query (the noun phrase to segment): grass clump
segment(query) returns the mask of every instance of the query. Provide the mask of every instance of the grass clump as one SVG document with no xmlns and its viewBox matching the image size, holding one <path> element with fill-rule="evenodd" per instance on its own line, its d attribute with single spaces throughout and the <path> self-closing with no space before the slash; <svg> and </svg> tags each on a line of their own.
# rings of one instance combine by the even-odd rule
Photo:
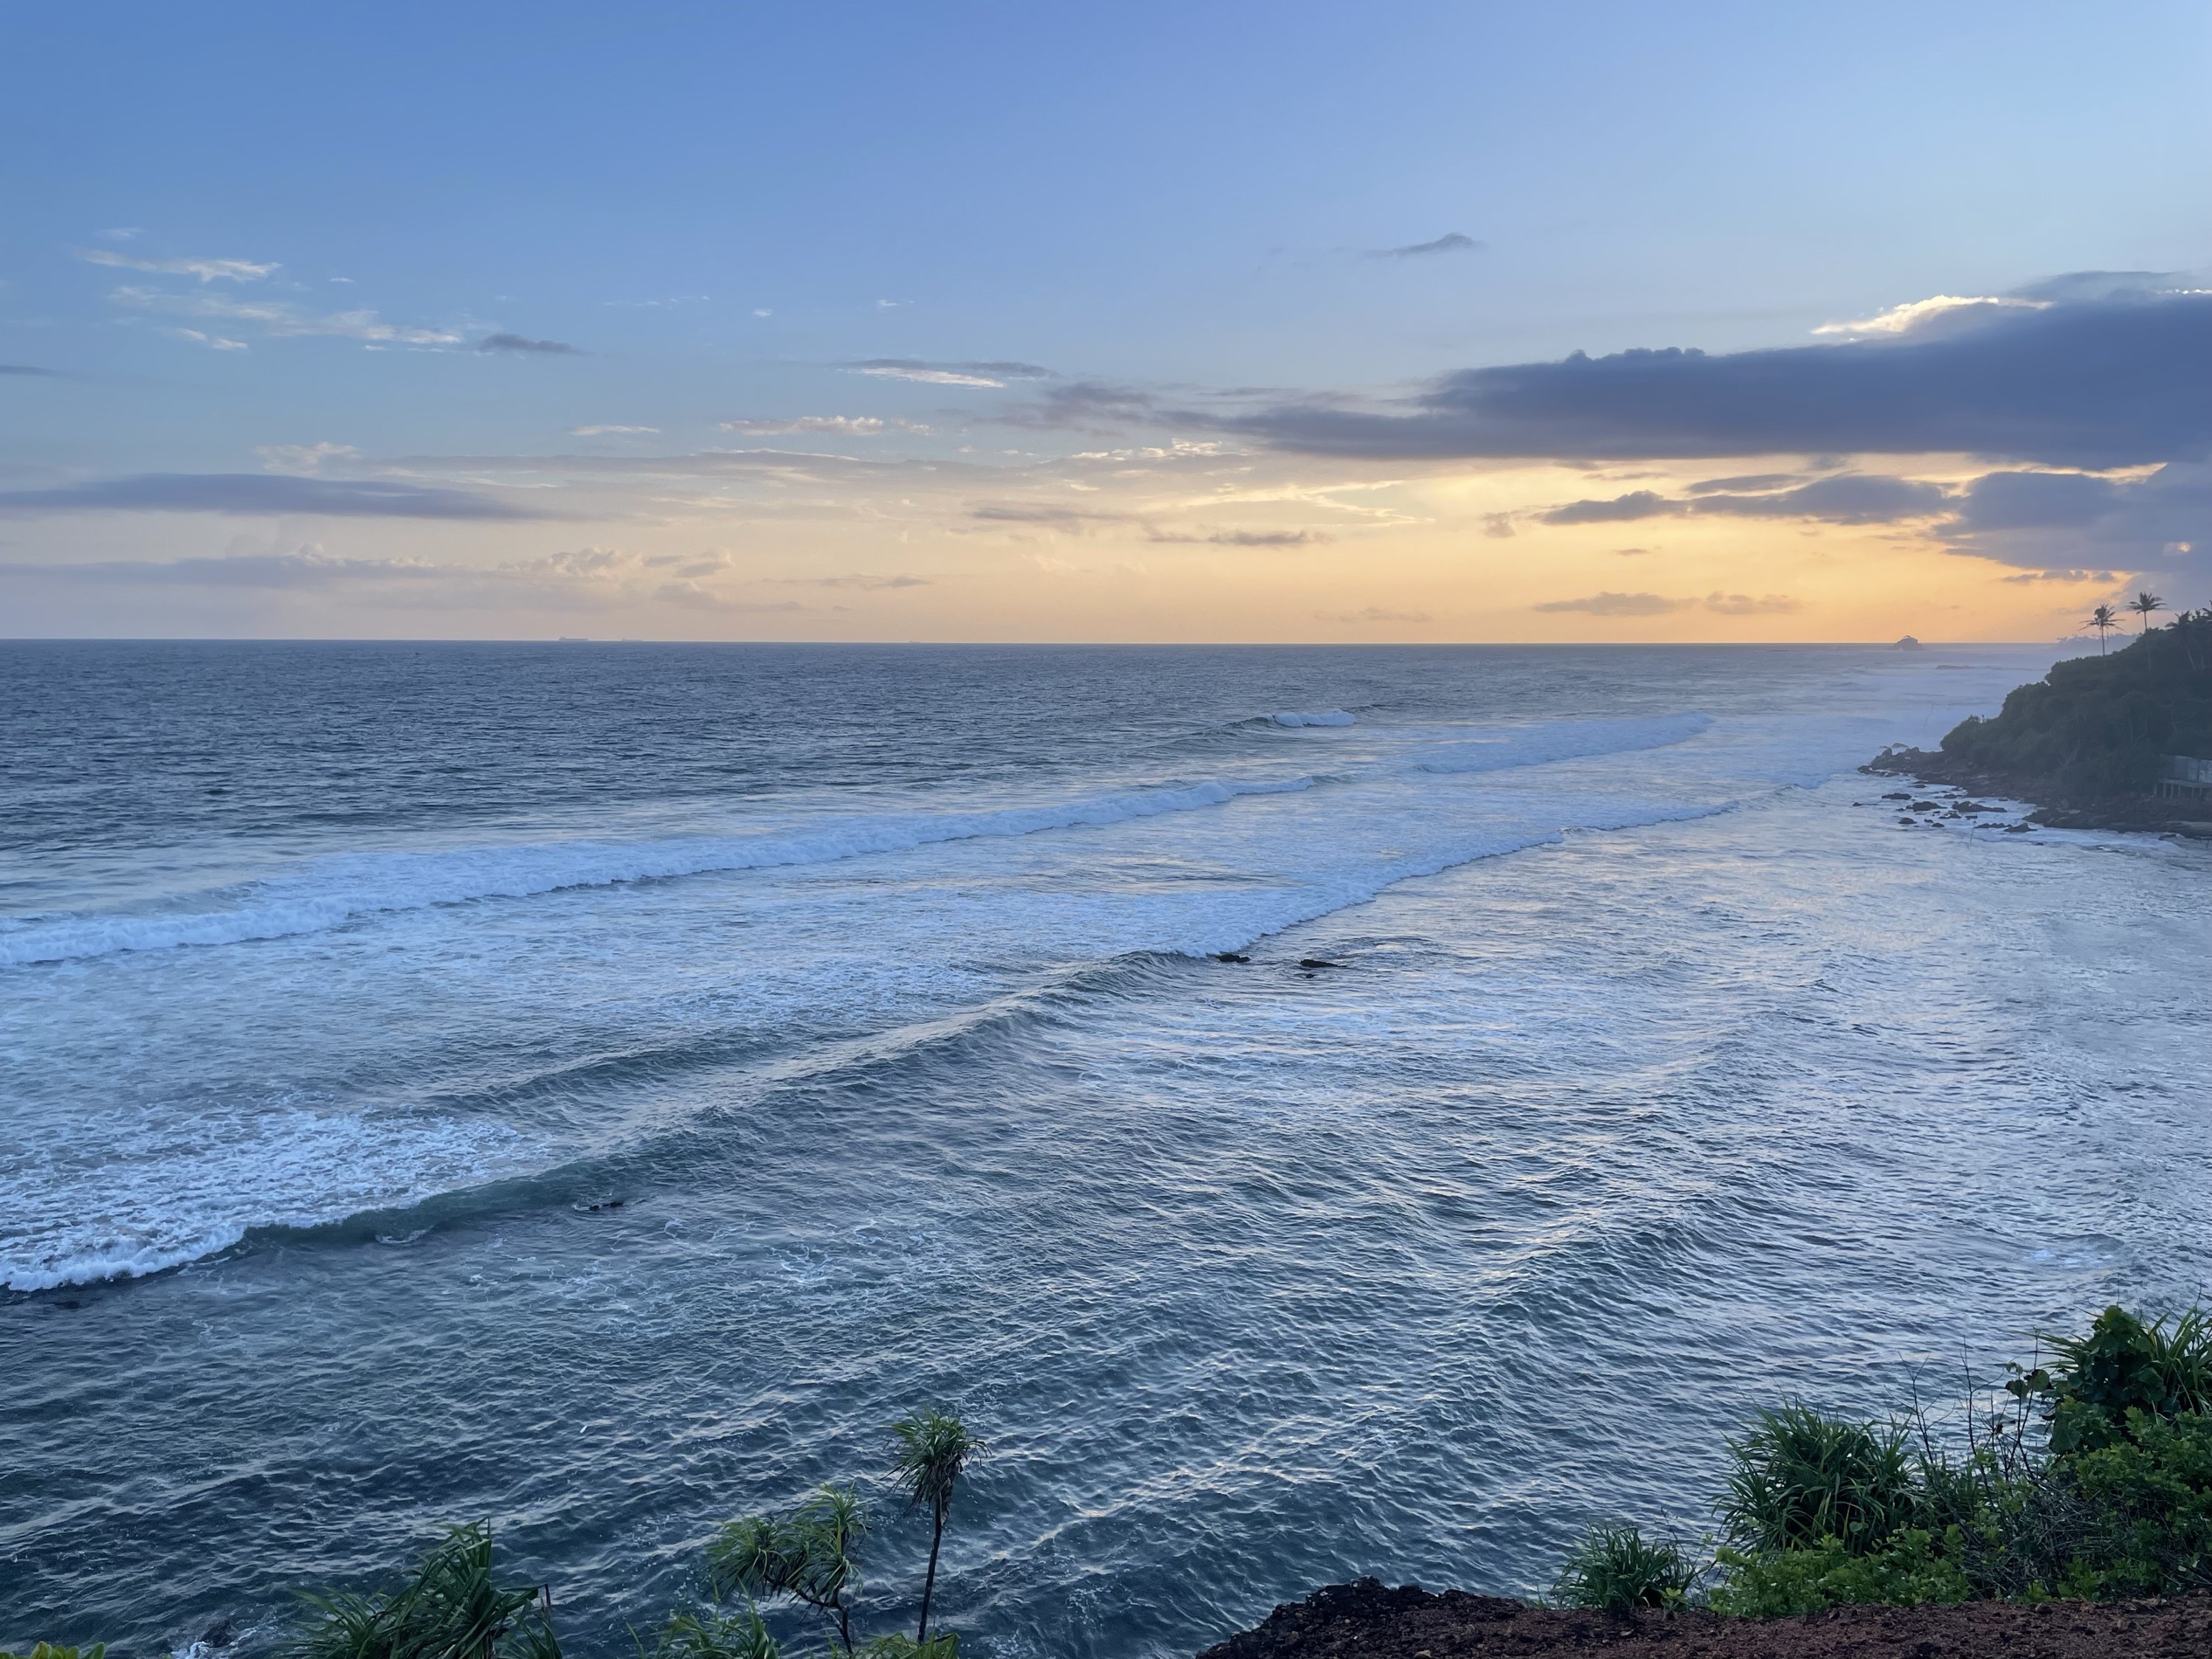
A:
<svg viewBox="0 0 2212 1659">
<path fill-rule="evenodd" d="M 1699 1570 L 1671 1540 L 1646 1538 L 1637 1525 L 1623 1524 L 1593 1525 L 1563 1566 L 1550 1599 L 1559 1606 L 1624 1614 L 1638 1608 L 1674 1608 L 1686 1605 Z"/>
<path fill-rule="evenodd" d="M 1905 1429 L 1828 1416 L 1800 1400 L 1759 1413 L 1752 1427 L 1741 1440 L 1729 1443 L 1733 1464 L 1719 1513 L 1732 1542 L 1753 1552 L 1781 1552 L 1814 1547 L 1832 1538 L 1849 1553 L 1863 1554 L 1904 1527 L 1912 1517 L 1917 1497 Z"/>
</svg>

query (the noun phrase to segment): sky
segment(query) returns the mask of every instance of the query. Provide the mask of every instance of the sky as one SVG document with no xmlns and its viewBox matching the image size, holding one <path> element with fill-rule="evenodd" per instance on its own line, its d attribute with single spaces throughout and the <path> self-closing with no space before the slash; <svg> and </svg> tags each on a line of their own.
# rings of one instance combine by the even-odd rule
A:
<svg viewBox="0 0 2212 1659">
<path fill-rule="evenodd" d="M 0 3 L 0 637 L 1516 642 L 2056 639 L 2146 586 L 2174 606 L 2212 605 L 2212 12 L 2199 3 L 1556 3 L 692 4 Z"/>
</svg>

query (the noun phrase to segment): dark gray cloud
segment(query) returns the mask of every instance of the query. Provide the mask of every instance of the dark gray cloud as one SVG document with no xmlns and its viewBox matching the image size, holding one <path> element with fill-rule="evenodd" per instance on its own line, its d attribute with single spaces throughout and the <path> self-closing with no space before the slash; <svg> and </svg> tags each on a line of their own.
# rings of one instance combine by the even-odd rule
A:
<svg viewBox="0 0 2212 1659">
<path fill-rule="evenodd" d="M 0 563 L 0 577 L 174 586 L 298 591 L 319 590 L 354 582 L 420 582 L 445 580 L 455 574 L 449 569 L 422 562 L 332 557 L 312 549 L 293 552 L 158 561 L 103 561 L 73 563 Z"/>
<path fill-rule="evenodd" d="M 1605 617 L 1648 617 L 1669 613 L 1698 606 L 1718 614 L 1740 616 L 1791 613 L 1801 608 L 1799 601 L 1787 595 L 1773 594 L 1755 596 L 1715 591 L 1701 601 L 1693 598 L 1673 598 L 1649 592 L 1628 593 L 1605 591 L 1586 598 L 1540 603 L 1531 608 L 1541 612 L 1580 612 Z"/>
<path fill-rule="evenodd" d="M 1693 495 L 1721 492 L 1756 492 L 1777 489 L 1805 481 L 1805 475 L 1801 474 L 1765 474 L 1711 479 L 1691 483 L 1686 488 Z"/>
<path fill-rule="evenodd" d="M 2103 298 L 2001 307 L 1971 328 L 1718 355 L 1671 349 L 1457 371 L 1391 412 L 1307 403 L 1210 423 L 1297 452 L 1391 458 L 1689 459 L 1815 452 L 1870 454 L 1969 453 L 2047 465 L 2106 467 L 2196 458 L 2212 446 L 2212 294 L 2115 291 Z"/>
<path fill-rule="evenodd" d="M 2063 273 L 2014 290 L 2010 298 L 2060 302 L 2096 301 L 2151 295 L 2193 285 L 2186 273 L 2137 271 L 2085 271 Z"/>
<path fill-rule="evenodd" d="M 1372 251 L 1367 257 L 1384 259 L 1419 258 L 1459 252 L 1481 252 L 1486 245 L 1460 232 L 1450 232 L 1429 241 Z"/>
<path fill-rule="evenodd" d="M 900 590 L 933 584 L 931 579 L 901 574 L 888 577 L 854 575 L 813 577 L 774 577 L 758 578 L 762 585 L 798 585 L 875 591 Z"/>
<path fill-rule="evenodd" d="M 1759 615 L 1791 613 L 1801 609 L 1800 602 L 1790 596 L 1772 594 L 1755 597 L 1738 593 L 1733 594 L 1714 591 L 1707 596 L 1704 605 L 1708 611 L 1725 615 Z"/>
<path fill-rule="evenodd" d="M 1688 607 L 1697 602 L 1690 599 L 1672 599 L 1653 593 L 1603 591 L 1586 598 L 1544 602 L 1531 607 L 1540 612 L 1580 612 L 1604 617 L 1648 617 L 1663 614 Z"/>
<path fill-rule="evenodd" d="M 1766 494 L 1709 494 L 1678 500 L 1646 488 L 1613 498 L 1577 501 L 1539 515 L 1542 522 L 1562 525 L 1635 521 L 1661 517 L 1715 515 L 1747 517 L 1804 518 L 1842 524 L 1884 523 L 1939 516 L 1952 510 L 1953 499 L 1940 485 L 1881 475 L 1846 474 Z"/>
<path fill-rule="evenodd" d="M 1690 510 L 1690 503 L 1664 496 L 1656 491 L 1644 488 L 1609 499 L 1587 499 L 1569 503 L 1539 515 L 1543 522 L 1561 525 L 1635 521 L 1656 517 L 1680 515 Z"/>
<path fill-rule="evenodd" d="M 261 474 L 149 474 L 42 489 L 0 492 L 0 513 L 41 514 L 89 511 L 172 511 L 255 515 L 285 514 L 457 520 L 539 520 L 558 515 L 457 489 L 379 480 L 344 481 L 307 477 Z"/>
<path fill-rule="evenodd" d="M 52 377 L 55 371 L 40 367 L 8 363 L 0 363 L 0 376 Z"/>
<path fill-rule="evenodd" d="M 1801 517 L 1842 524 L 1884 523 L 1939 515 L 1951 508 L 1950 496 L 1941 485 L 1882 475 L 1843 474 L 1775 493 L 1755 494 L 1715 494 L 1700 497 L 1690 508 L 1695 514 L 1761 517 Z"/>
<path fill-rule="evenodd" d="M 1093 522 L 1129 522 L 1134 515 L 1124 513 L 1106 511 L 1088 511 L 1050 503 L 984 503 L 970 508 L 970 516 L 976 520 L 995 522 L 1041 525 L 1069 531 L 1079 531 L 1084 524 Z"/>
<path fill-rule="evenodd" d="M 2085 474 L 2002 471 L 1987 474 L 1967 487 L 1942 534 L 1953 549 L 2049 571 L 2115 569 L 2212 572 L 2212 466 L 2197 462 L 2170 464 L 2140 477 L 2106 478 Z"/>
<path fill-rule="evenodd" d="M 1335 538 L 1324 532 L 1304 529 L 1289 530 L 1238 530 L 1196 533 L 1155 530 L 1148 533 L 1148 539 L 1155 543 L 1219 545 L 1241 547 L 1295 547 L 1332 543 Z"/>
<path fill-rule="evenodd" d="M 547 339 L 533 339 L 514 333 L 501 332 L 487 335 L 477 342 L 475 349 L 480 351 L 546 355 L 582 355 L 579 348 L 565 342 Z"/>
</svg>

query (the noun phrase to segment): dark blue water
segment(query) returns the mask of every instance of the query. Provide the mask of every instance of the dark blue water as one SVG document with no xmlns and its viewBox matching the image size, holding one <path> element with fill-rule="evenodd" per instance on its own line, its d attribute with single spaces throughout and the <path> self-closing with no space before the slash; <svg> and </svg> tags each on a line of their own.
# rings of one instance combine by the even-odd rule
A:
<svg viewBox="0 0 2212 1659">
<path fill-rule="evenodd" d="M 1885 740 L 1925 741 L 2043 665 L 2029 653 L 1844 651 L 959 651 L 832 648 L 61 645 L 0 647 L 0 1647 L 52 1636 L 166 1653 L 227 1612 L 260 1649 L 287 1634 L 292 1585 L 372 1580 L 447 1520 L 489 1517 L 518 1574 L 551 1578 L 572 1649 L 613 1654 L 695 1587 L 699 1548 L 720 1519 L 881 1467 L 884 1424 L 916 1402 L 957 1406 L 990 1443 L 949 1539 L 942 1613 L 988 1656 L 1185 1654 L 1316 1585 L 1362 1571 L 1507 1591 L 1540 1585 L 1582 1523 L 1614 1512 L 1697 1526 L 1725 1434 L 1752 1404 L 1794 1391 L 1870 1408 L 2111 1297 L 2187 1302 L 2206 1276 L 2209 971 L 2202 945 L 2202 852 L 2130 839 L 1903 828 L 1850 767 Z M 871 1630 L 910 1617 L 926 1539 L 889 1511 L 861 1600 Z"/>
</svg>

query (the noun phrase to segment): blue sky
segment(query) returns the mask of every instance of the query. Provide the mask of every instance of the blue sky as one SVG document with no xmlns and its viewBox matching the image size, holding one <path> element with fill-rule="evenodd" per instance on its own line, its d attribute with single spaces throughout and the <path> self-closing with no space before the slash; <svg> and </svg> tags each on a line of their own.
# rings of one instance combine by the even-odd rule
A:
<svg viewBox="0 0 2212 1659">
<path fill-rule="evenodd" d="M 2033 633 L 2136 577 L 2210 600 L 2191 525 L 2202 508 L 2203 335 L 2189 294 L 2212 268 L 2212 16 L 2197 4 L 2025 5 L 328 6 L 9 5 L 0 84 L 0 632 L 538 632 L 571 626 L 672 637 L 1229 637 L 1482 638 L 1886 631 L 1880 598 L 1974 613 L 1976 561 L 2010 632 Z M 1984 358 L 2039 352 L 2070 316 L 2093 364 L 2102 305 L 2174 330 L 2118 399 L 2174 437 L 2094 453 L 2064 438 L 2009 445 L 1965 422 L 1882 444 L 1885 411 L 1925 403 L 1919 381 L 1832 437 L 1813 421 L 1755 469 L 1741 443 L 1399 441 L 1476 372 L 1641 349 L 1918 352 L 1930 376 L 1952 374 L 1936 332 L 1987 331 Z M 1798 530 L 1835 541 L 1853 521 L 1690 510 L 1696 473 L 1818 481 L 1906 476 L 1946 509 L 1869 521 L 1850 580 L 1820 588 Z M 1667 503 L 1668 549 L 1600 548 L 1563 508 L 1646 491 Z M 2059 519 L 1996 526 L 1974 480 L 2024 467 L 2076 477 Z M 1937 295 L 2017 303 L 1935 309 L 1883 332 L 1835 331 Z M 1619 590 L 1667 608 L 1546 610 L 1633 568 Z M 1315 444 L 1313 411 L 1370 423 L 1358 445 Z M 2051 280 L 2080 272 L 2141 273 L 2120 298 Z M 163 487 L 147 474 L 311 480 Z M 1629 477 L 1638 459 L 1690 472 Z"/>
</svg>

